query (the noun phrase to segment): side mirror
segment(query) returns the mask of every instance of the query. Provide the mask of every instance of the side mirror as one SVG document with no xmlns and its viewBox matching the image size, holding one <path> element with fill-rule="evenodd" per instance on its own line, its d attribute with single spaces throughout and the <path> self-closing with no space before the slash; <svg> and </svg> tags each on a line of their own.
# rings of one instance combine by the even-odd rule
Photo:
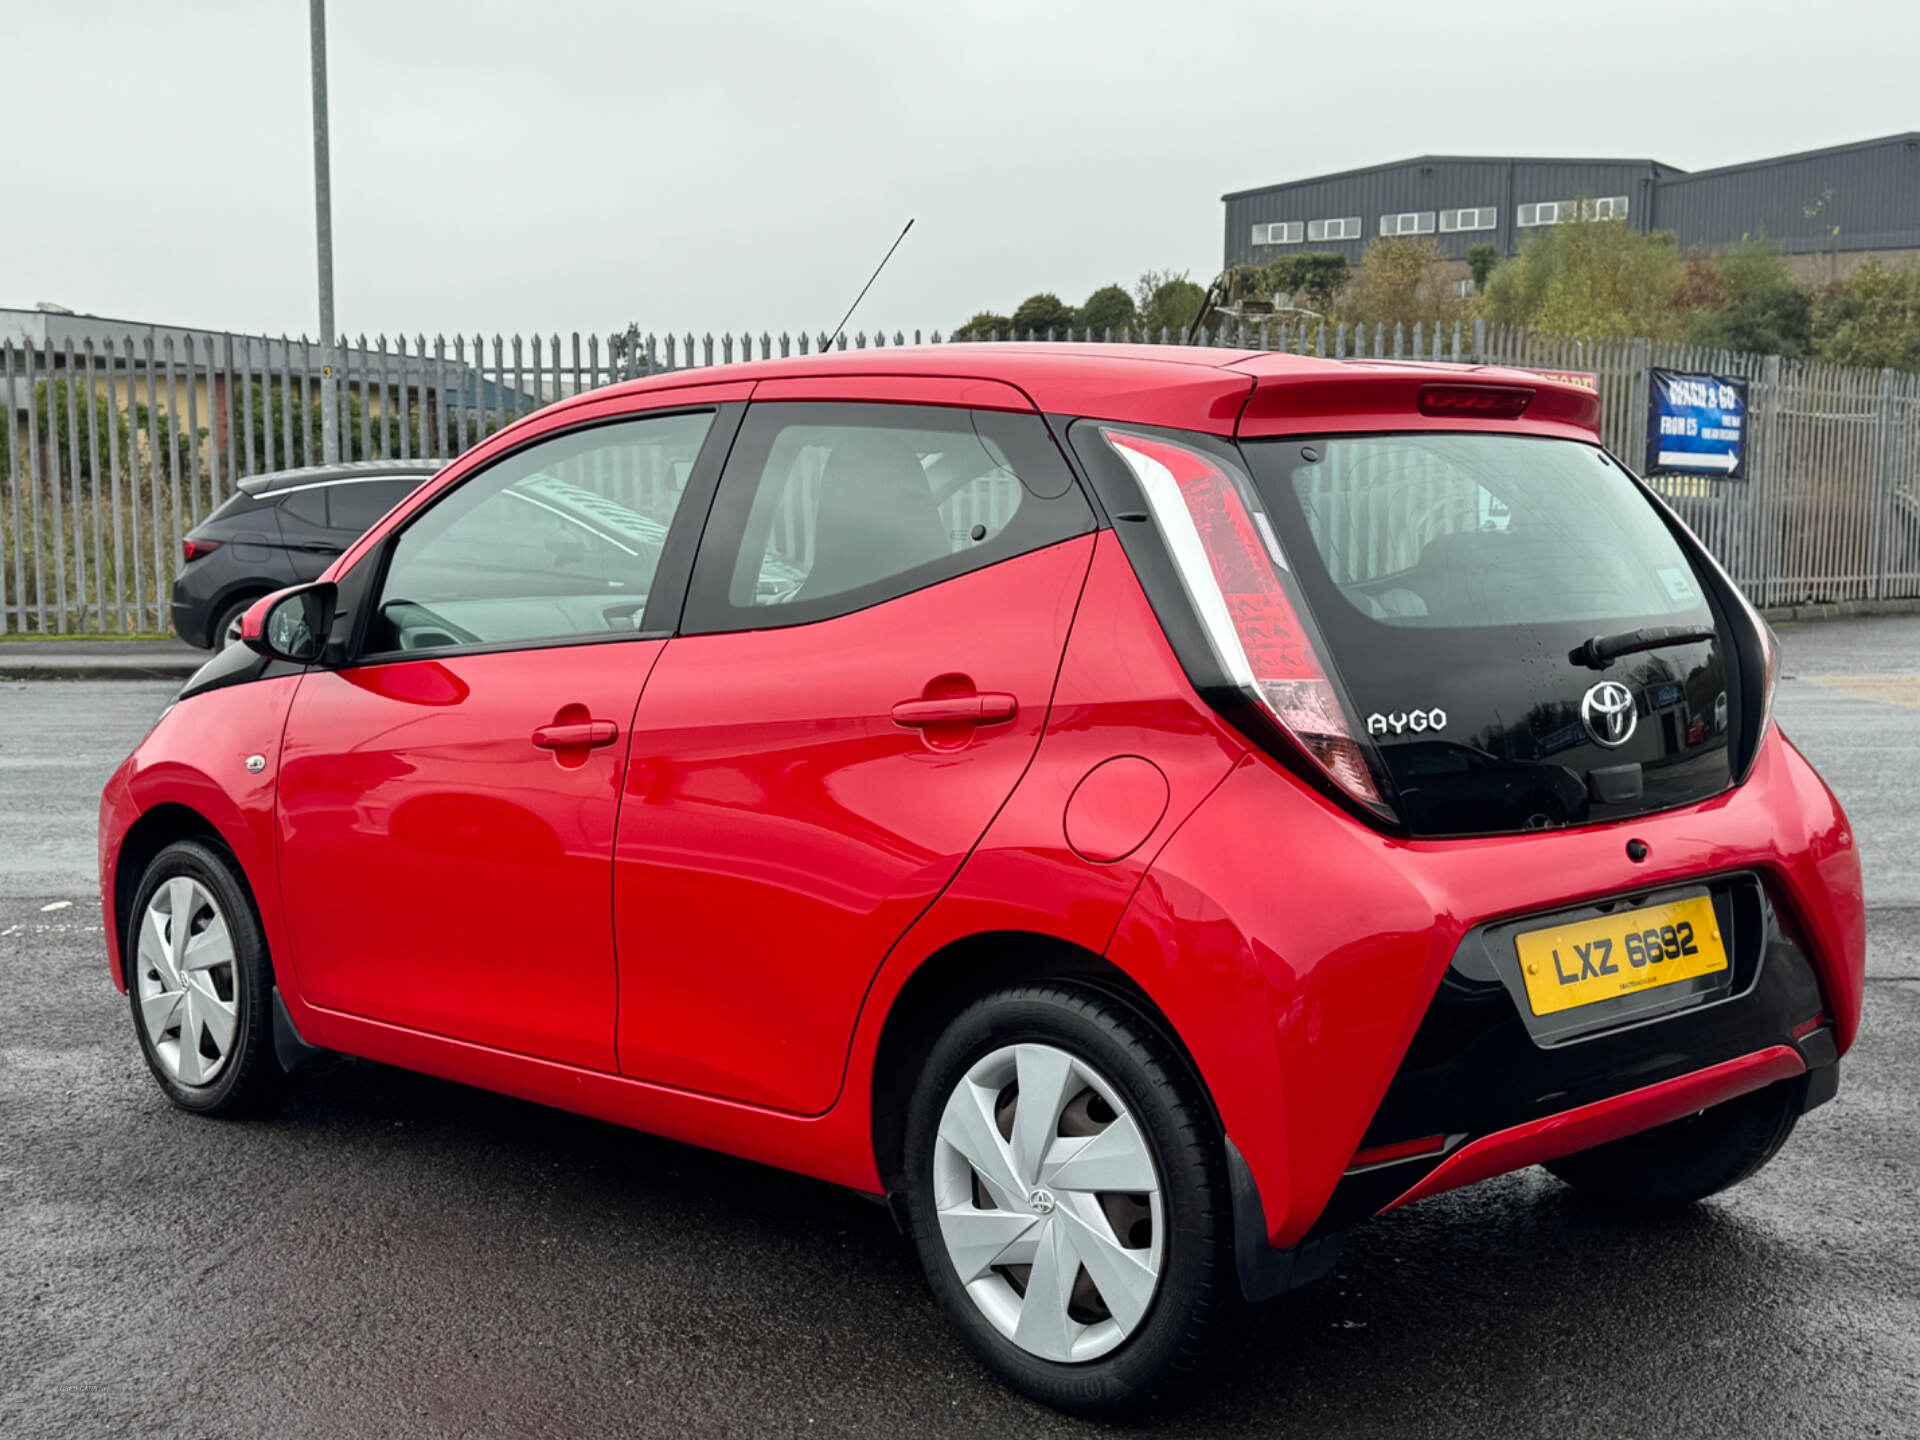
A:
<svg viewBox="0 0 1920 1440">
<path fill-rule="evenodd" d="M 241 622 L 241 642 L 259 654 L 296 664 L 307 665 L 319 661 L 331 629 L 336 597 L 335 585 L 324 581 L 276 592 L 257 602 L 245 612 Z"/>
</svg>

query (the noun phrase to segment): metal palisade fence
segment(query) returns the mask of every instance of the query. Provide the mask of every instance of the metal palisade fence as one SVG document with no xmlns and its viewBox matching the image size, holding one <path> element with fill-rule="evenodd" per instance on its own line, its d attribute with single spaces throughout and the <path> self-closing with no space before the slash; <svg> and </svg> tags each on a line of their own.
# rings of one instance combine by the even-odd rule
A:
<svg viewBox="0 0 1920 1440">
<path fill-rule="evenodd" d="M 310 341 L 188 332 L 164 336 L 100 333 L 75 343 L 0 343 L 0 400 L 8 420 L 0 439 L 0 633 L 133 633 L 165 630 L 182 537 L 249 475 L 318 462 L 322 385 L 336 385 L 342 459 L 451 457 L 506 424 L 552 401 L 636 376 L 819 351 L 826 336 L 643 336 L 627 334 L 343 342 L 328 378 Z M 1325 356 L 1511 365 L 1594 376 L 1607 448 L 1636 468 L 1644 450 L 1650 366 L 1742 376 L 1750 381 L 1747 479 L 1662 478 L 1653 482 L 1759 606 L 1920 596 L 1920 376 L 1711 351 L 1650 340 L 1597 340 L 1488 325 L 1364 327 L 1251 323 L 1220 325 L 1198 337 L 1202 344 Z M 1175 334 L 1065 332 L 984 338 L 1129 344 L 1177 341 Z M 837 349 L 890 348 L 924 341 L 902 333 L 840 336 Z"/>
</svg>

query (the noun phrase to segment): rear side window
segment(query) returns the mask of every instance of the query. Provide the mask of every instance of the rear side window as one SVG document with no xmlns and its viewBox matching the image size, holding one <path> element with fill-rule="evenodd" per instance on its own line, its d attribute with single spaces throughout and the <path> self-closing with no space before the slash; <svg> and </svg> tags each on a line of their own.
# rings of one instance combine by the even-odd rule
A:
<svg viewBox="0 0 1920 1440">
<path fill-rule="evenodd" d="M 311 525 L 324 528 L 328 526 L 326 491 L 325 485 L 309 485 L 286 492 L 279 503 L 283 512 Z"/>
<path fill-rule="evenodd" d="M 1282 526 L 1302 528 L 1345 604 L 1384 624 L 1408 627 L 1478 627 L 1561 622 L 1599 622 L 1705 614 L 1705 602 L 1689 564 L 1658 515 L 1625 475 L 1593 447 L 1559 440 L 1480 434 L 1403 434 L 1318 440 L 1257 442 L 1244 447 Z"/>
<path fill-rule="evenodd" d="M 750 408 L 735 444 L 696 567 L 685 629 L 696 632 L 796 624 L 850 612 L 1086 531 L 1092 516 L 1038 416 L 917 406 L 774 403 Z"/>
<path fill-rule="evenodd" d="M 417 478 L 348 481 L 326 487 L 329 527 L 362 534 L 417 487 L 421 480 Z"/>
</svg>

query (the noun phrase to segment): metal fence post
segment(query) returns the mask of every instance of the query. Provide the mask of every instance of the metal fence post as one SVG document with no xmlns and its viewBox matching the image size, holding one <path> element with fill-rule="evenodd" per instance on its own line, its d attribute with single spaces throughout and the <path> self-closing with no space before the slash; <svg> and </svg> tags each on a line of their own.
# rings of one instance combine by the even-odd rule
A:
<svg viewBox="0 0 1920 1440">
<path fill-rule="evenodd" d="M 1890 368 L 1880 370 L 1875 431 L 1876 461 L 1867 555 L 1867 597 L 1882 598 L 1890 565 L 1885 550 L 1887 520 L 1893 497 L 1896 450 L 1895 392 L 1896 372 Z"/>
</svg>

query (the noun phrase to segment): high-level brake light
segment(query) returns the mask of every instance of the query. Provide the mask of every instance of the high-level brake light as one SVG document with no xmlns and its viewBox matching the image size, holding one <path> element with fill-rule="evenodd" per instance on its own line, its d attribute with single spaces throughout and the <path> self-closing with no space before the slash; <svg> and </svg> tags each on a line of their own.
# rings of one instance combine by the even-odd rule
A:
<svg viewBox="0 0 1920 1440">
<path fill-rule="evenodd" d="M 1291 570 L 1277 538 L 1244 476 L 1237 477 L 1231 463 L 1179 443 L 1103 427 L 1101 435 L 1137 477 L 1216 655 L 1239 690 L 1263 709 L 1347 794 L 1386 817 L 1392 814 L 1372 776 L 1359 730 L 1337 690 L 1287 582 Z"/>
<path fill-rule="evenodd" d="M 1475 419 L 1517 419 L 1527 410 L 1534 397 L 1534 390 L 1525 387 L 1478 384 L 1439 383 L 1422 386 L 1417 394 L 1416 405 L 1421 414 L 1431 416 L 1463 416 Z"/>
</svg>

